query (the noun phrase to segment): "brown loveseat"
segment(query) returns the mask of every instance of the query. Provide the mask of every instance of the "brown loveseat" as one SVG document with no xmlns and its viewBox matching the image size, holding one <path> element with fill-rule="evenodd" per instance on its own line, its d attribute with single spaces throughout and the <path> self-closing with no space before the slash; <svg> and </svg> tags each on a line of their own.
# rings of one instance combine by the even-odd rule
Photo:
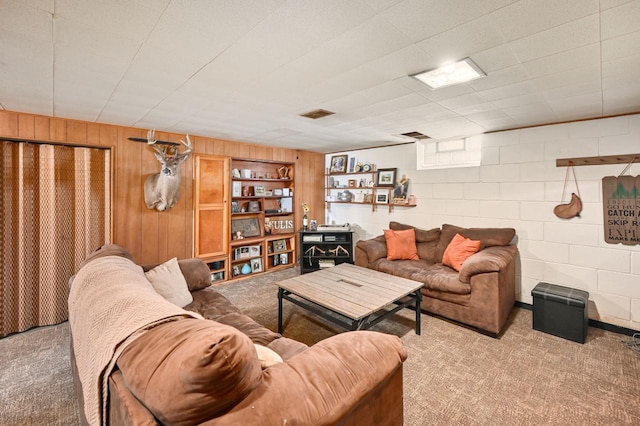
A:
<svg viewBox="0 0 640 426">
<path fill-rule="evenodd" d="M 418 260 L 388 260 L 386 240 L 384 235 L 368 240 L 361 240 L 356 243 L 355 252 L 355 261 L 357 265 L 422 282 L 422 309 L 435 314 L 475 327 L 494 336 L 499 334 L 515 302 L 515 269 L 517 248 L 509 243 L 515 238 L 515 230 L 510 228 L 463 228 L 446 224 L 439 228 L 424 230 L 391 221 L 388 227 L 393 230 L 415 229 Z M 442 264 L 444 251 L 457 233 L 474 241 L 481 240 L 481 250 L 467 258 L 459 272 Z"/>
<path fill-rule="evenodd" d="M 273 332 L 257 323 L 243 313 L 211 285 L 207 266 L 197 258 L 178 261 L 194 301 L 185 307 L 185 314 L 171 314 L 176 307 L 166 307 L 171 317 L 147 326 L 118 342 L 111 362 L 104 371 L 106 397 L 103 422 L 114 425 L 196 424 L 213 425 L 361 425 L 377 424 L 403 425 L 402 364 L 407 355 L 401 340 L 396 336 L 367 331 L 347 332 L 324 340 L 311 347 Z M 121 291 L 118 282 L 126 281 L 124 288 L 135 287 L 134 295 L 117 302 L 134 307 L 126 313 L 164 309 L 165 299 L 159 300 L 145 288 L 143 269 L 134 264 L 130 255 L 119 247 L 110 244 L 89 258 L 73 280 L 70 298 L 70 320 L 72 336 L 72 368 L 84 423 L 100 424 L 89 410 L 85 410 L 86 391 L 93 383 L 85 377 L 76 354 L 87 351 L 77 339 L 86 339 L 86 319 L 80 324 L 83 296 L 74 295 L 74 286 L 93 286 L 92 292 L 114 285 L 114 290 L 106 289 L 98 303 L 109 305 L 109 294 Z M 253 344 L 265 346 L 280 355 L 283 361 L 262 368 Z M 103 322 L 95 340 L 107 339 L 112 333 L 111 326 L 122 322 L 116 311 L 113 318 Z M 97 268 L 93 275 L 82 271 L 93 266 Z M 112 268 L 106 275 L 100 268 Z M 198 313 L 206 319 L 193 318 Z M 145 296 L 138 298 L 136 291 Z"/>
</svg>

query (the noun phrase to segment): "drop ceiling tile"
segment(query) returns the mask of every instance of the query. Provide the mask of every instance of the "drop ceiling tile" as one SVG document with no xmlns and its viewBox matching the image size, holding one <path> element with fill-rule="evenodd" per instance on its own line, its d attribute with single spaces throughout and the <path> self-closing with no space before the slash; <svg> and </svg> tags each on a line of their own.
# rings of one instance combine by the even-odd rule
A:
<svg viewBox="0 0 640 426">
<path fill-rule="evenodd" d="M 471 121 L 480 125 L 485 126 L 485 123 L 495 120 L 501 119 L 503 120 L 509 117 L 505 113 L 496 109 L 492 110 L 488 110 L 484 111 L 465 115 L 465 119 L 466 118 Z"/>
<path fill-rule="evenodd" d="M 542 103 L 532 104 L 515 107 L 504 108 L 503 111 L 510 116 L 517 119 L 520 118 L 526 118 L 533 122 L 538 119 L 542 118 L 543 119 L 555 119 L 555 114 L 546 102 Z"/>
<path fill-rule="evenodd" d="M 595 43 L 536 59 L 523 63 L 524 68 L 532 78 L 540 77 L 545 75 L 568 71 L 578 68 L 593 65 L 599 66 L 601 60 L 600 53 L 600 43 Z"/>
<path fill-rule="evenodd" d="M 496 101 L 508 98 L 514 98 L 519 96 L 535 94 L 535 93 L 539 92 L 532 81 L 525 81 L 501 87 L 480 91 L 478 93 L 483 97 L 489 101 Z"/>
<path fill-rule="evenodd" d="M 484 11 L 481 5 L 476 2 L 470 2 L 463 0 L 449 0 L 445 2 L 434 0 L 406 0 L 384 11 L 379 15 L 386 19 L 409 37 L 413 42 L 417 42 L 470 21 L 483 15 Z"/>
<path fill-rule="evenodd" d="M 369 88 L 358 92 L 358 94 L 369 100 L 372 103 L 381 102 L 407 95 L 411 93 L 410 90 L 394 82 L 386 82 L 386 83 Z"/>
<path fill-rule="evenodd" d="M 539 91 L 545 91 L 557 89 L 563 87 L 569 87 L 579 85 L 590 84 L 598 86 L 601 79 L 600 72 L 600 64 L 583 67 L 548 75 L 532 79 Z"/>
<path fill-rule="evenodd" d="M 362 2 L 366 4 L 370 7 L 377 12 L 379 12 L 389 8 L 394 5 L 401 2 L 403 0 L 362 0 Z"/>
<path fill-rule="evenodd" d="M 435 139 L 441 140 L 464 136 L 473 135 L 482 133 L 486 130 L 477 124 L 470 121 L 463 117 L 457 117 L 455 118 L 426 124 L 420 127 L 418 130 L 425 134 L 426 134 Z"/>
<path fill-rule="evenodd" d="M 94 0 L 87 2 L 72 0 L 56 0 L 55 7 L 56 19 L 72 20 L 85 27 L 90 28 L 99 33 L 108 33 L 121 38 L 125 33 L 128 38 L 140 41 L 144 40 L 152 30 L 158 20 L 162 10 L 146 7 L 141 3 L 124 0 Z"/>
<path fill-rule="evenodd" d="M 493 100 L 492 103 L 497 107 L 501 109 L 504 108 L 520 106 L 536 103 L 545 102 L 542 94 L 536 91 L 537 92 L 518 95 L 513 97 L 509 97 L 501 99 Z"/>
<path fill-rule="evenodd" d="M 469 93 L 464 95 L 448 98 L 437 102 L 445 108 L 452 109 L 461 108 L 481 104 L 487 100 L 477 93 Z"/>
<path fill-rule="evenodd" d="M 260 22 L 269 18 L 284 2 L 280 0 L 267 0 L 263 1 L 247 1 L 239 2 L 217 1 L 201 1 L 196 4 L 182 1 L 171 1 L 163 12 L 155 30 L 169 31 L 173 28 L 183 27 L 195 32 L 206 35 L 213 43 L 217 43 L 219 39 L 228 44 L 248 32 Z M 149 0 L 145 3 L 155 3 L 155 0 Z"/>
<path fill-rule="evenodd" d="M 604 62 L 627 57 L 627 56 L 636 55 L 640 50 L 640 31 L 636 31 L 628 34 L 602 41 L 602 61 Z"/>
<path fill-rule="evenodd" d="M 628 83 L 635 83 L 640 81 L 640 73 L 637 71 L 640 70 L 640 54 L 634 56 L 630 56 L 623 58 L 610 61 L 603 63 L 602 68 L 602 84 L 604 89 L 616 87 L 622 87 Z"/>
<path fill-rule="evenodd" d="M 436 61 L 437 66 L 456 61 L 472 55 L 476 52 L 485 50 L 499 46 L 505 43 L 505 39 L 495 27 L 488 16 L 483 16 L 446 31 L 428 38 L 422 41 L 417 43 L 418 47 L 423 50 Z"/>
<path fill-rule="evenodd" d="M 471 55 L 471 59 L 484 71 L 488 74 L 497 70 L 510 67 L 520 63 L 518 59 L 508 44 L 503 44 Z"/>
<path fill-rule="evenodd" d="M 129 64 L 135 56 L 142 44 L 142 40 L 137 40 L 129 37 L 90 27 L 84 23 L 79 23 L 69 19 L 62 17 L 56 19 L 55 31 L 56 45 L 57 48 L 71 49 L 77 55 L 81 58 L 86 54 L 102 56 L 120 64 Z"/>
<path fill-rule="evenodd" d="M 414 44 L 397 50 L 389 54 L 373 60 L 361 66 L 362 70 L 368 72 L 385 79 L 390 80 L 417 73 L 423 70 L 430 69 L 437 67 L 437 62 L 428 54 Z"/>
<path fill-rule="evenodd" d="M 485 11 L 490 12 L 504 7 L 521 0 L 480 0 L 481 3 Z"/>
<path fill-rule="evenodd" d="M 603 92 L 603 115 L 609 115 L 631 113 L 637 112 L 640 108 L 638 100 L 640 99 L 640 84 L 632 84 L 618 88 L 608 89 Z"/>
<path fill-rule="evenodd" d="M 583 117 L 594 117 L 602 114 L 602 98 L 599 92 L 588 93 L 573 97 L 565 97 L 547 101 L 552 110 L 559 114 L 574 118 Z"/>
<path fill-rule="evenodd" d="M 500 30 L 507 40 L 511 41 L 523 38 L 597 13 L 599 9 L 598 0 L 567 0 L 563 1 L 551 0 L 521 0 L 493 12 L 490 15 L 495 24 Z"/>
<path fill-rule="evenodd" d="M 602 38 L 603 40 L 634 32 L 640 31 L 640 6 L 637 1 L 626 3 L 614 8 L 604 10 L 601 15 L 601 24 Z"/>
<path fill-rule="evenodd" d="M 578 96 L 582 94 L 589 93 L 595 93 L 593 92 L 601 93 L 601 81 L 589 83 L 570 85 L 548 90 L 541 92 L 544 99 L 549 100 L 556 100 L 568 97 L 573 97 Z"/>
<path fill-rule="evenodd" d="M 594 43 L 599 42 L 599 19 L 598 15 L 591 15 L 581 19 L 566 24 L 516 40 L 510 43 L 511 47 L 518 58 L 523 62 L 525 62 Z"/>
<path fill-rule="evenodd" d="M 487 90 L 493 88 L 502 87 L 528 80 L 528 75 L 523 66 L 518 64 L 510 67 L 497 70 L 484 77 L 473 80 L 467 83 L 471 88 L 477 91 Z"/>
<path fill-rule="evenodd" d="M 600 0 L 600 9 L 603 11 L 607 9 L 608 9 L 619 6 L 623 4 L 632 2 L 637 0 Z"/>
<path fill-rule="evenodd" d="M 38 7 L 33 7 L 28 3 L 13 0 L 4 0 L 0 6 L 1 10 L 0 17 L 0 27 L 5 31 L 12 32 L 28 39 L 52 42 L 52 30 L 53 26 L 51 13 Z"/>
<path fill-rule="evenodd" d="M 467 117 L 474 114 L 486 112 L 495 111 L 496 109 L 495 105 L 489 102 L 485 102 L 480 104 L 474 105 L 470 105 L 454 109 L 454 113 Z"/>
</svg>

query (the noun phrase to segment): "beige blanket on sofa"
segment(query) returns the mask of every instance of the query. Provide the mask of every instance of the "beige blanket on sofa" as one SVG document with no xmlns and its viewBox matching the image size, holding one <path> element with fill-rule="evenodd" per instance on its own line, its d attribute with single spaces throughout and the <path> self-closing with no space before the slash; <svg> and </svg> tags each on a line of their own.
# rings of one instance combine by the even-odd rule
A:
<svg viewBox="0 0 640 426">
<path fill-rule="evenodd" d="M 186 311 L 167 301 L 155 291 L 144 275 L 142 268 L 125 258 L 116 256 L 106 256 L 92 261 L 81 268 L 72 283 L 69 298 L 69 319 L 73 340 L 73 345 L 79 376 L 83 391 L 85 415 L 90 425 L 99 425 L 106 422 L 105 414 L 107 399 L 108 378 L 118 357 L 127 345 L 147 329 L 162 322 L 183 317 L 203 318 L 194 312 Z"/>
</svg>

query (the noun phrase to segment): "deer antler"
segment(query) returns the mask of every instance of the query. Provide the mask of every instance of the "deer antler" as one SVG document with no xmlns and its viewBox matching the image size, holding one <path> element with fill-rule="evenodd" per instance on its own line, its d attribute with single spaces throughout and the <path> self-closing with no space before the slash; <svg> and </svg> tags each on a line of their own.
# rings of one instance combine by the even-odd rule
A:
<svg viewBox="0 0 640 426">
<path fill-rule="evenodd" d="M 155 138 L 155 129 L 149 129 L 147 135 L 147 143 L 150 145 L 155 144 L 157 140 Z"/>
<path fill-rule="evenodd" d="M 193 151 L 193 146 L 188 134 L 187 133 L 186 138 L 187 142 L 180 140 L 181 143 L 187 148 L 186 151 L 183 152 L 182 155 L 187 155 Z"/>
</svg>

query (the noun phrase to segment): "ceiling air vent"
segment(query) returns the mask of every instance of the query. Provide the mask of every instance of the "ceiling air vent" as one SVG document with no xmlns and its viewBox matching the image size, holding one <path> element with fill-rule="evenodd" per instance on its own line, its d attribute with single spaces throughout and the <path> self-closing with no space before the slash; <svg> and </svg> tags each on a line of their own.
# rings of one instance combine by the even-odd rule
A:
<svg viewBox="0 0 640 426">
<path fill-rule="evenodd" d="M 401 134 L 403 136 L 404 136 L 416 139 L 430 139 L 430 137 L 419 132 L 415 131 L 414 132 L 410 132 Z"/>
<path fill-rule="evenodd" d="M 322 109 L 318 109 L 313 111 L 311 111 L 303 114 L 299 114 L 303 117 L 304 117 L 312 119 L 317 119 L 332 115 L 336 113 L 326 110 Z"/>
</svg>

